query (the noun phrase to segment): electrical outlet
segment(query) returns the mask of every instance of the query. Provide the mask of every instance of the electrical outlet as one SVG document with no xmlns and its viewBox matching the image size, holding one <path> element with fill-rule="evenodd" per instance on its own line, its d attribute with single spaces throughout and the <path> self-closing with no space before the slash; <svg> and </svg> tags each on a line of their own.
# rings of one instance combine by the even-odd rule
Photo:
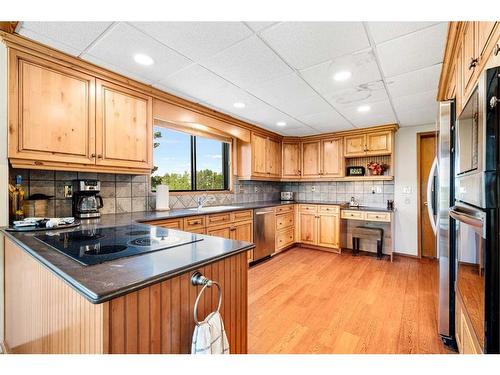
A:
<svg viewBox="0 0 500 375">
<path fill-rule="evenodd" d="M 311 192 L 315 192 L 316 191 L 316 187 L 314 186 L 311 187 Z"/>
<path fill-rule="evenodd" d="M 257 193 L 258 193 L 259 190 L 257 186 L 254 186 L 254 192 Z"/>
<path fill-rule="evenodd" d="M 64 197 L 67 198 L 71 198 L 72 196 L 72 184 L 65 184 L 64 187 Z"/>
</svg>

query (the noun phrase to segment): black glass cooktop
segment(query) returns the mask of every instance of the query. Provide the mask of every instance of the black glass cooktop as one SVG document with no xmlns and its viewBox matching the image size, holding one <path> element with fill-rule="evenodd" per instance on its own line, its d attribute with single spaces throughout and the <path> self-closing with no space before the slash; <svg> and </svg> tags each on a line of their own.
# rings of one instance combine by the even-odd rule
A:
<svg viewBox="0 0 500 375">
<path fill-rule="evenodd" d="M 124 226 L 78 230 L 57 233 L 51 232 L 33 236 L 38 240 L 84 265 L 93 265 L 120 258 L 142 254 L 155 251 L 167 249 L 203 240 L 193 234 L 171 230 L 164 228 L 137 224 Z"/>
</svg>

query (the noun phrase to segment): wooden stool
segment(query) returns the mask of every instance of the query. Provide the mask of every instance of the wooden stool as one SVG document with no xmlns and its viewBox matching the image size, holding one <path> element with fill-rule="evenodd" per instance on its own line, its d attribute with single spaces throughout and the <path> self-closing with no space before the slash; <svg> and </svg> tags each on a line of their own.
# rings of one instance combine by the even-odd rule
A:
<svg viewBox="0 0 500 375">
<path fill-rule="evenodd" d="M 382 251 L 383 247 L 383 228 L 378 228 L 358 226 L 352 230 L 352 237 L 353 255 L 357 255 L 359 251 L 360 241 L 361 238 L 369 240 L 377 240 L 377 258 L 382 260 L 383 255 Z"/>
</svg>

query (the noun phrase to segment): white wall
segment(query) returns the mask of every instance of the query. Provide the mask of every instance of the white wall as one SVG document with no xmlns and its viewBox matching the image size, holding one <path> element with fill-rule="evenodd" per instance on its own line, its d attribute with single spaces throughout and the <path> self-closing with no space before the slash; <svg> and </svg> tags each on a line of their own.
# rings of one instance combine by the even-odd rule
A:
<svg viewBox="0 0 500 375">
<path fill-rule="evenodd" d="M 395 189 L 394 196 L 396 212 L 395 215 L 396 220 L 395 231 L 395 252 L 418 256 L 418 226 L 417 187 L 418 183 L 417 178 L 417 133 L 431 131 L 435 130 L 435 124 L 428 125 L 409 127 L 401 127 L 396 133 L 395 150 Z M 410 194 L 404 192 L 404 188 L 410 188 Z"/>
<path fill-rule="evenodd" d="M 8 224 L 8 188 L 7 184 L 8 178 L 7 141 L 7 59 L 7 52 L 4 44 L 0 41 L 0 226 L 4 226 Z M 3 236 L 0 235 L 0 341 L 4 340 L 4 276 L 3 251 Z"/>
</svg>

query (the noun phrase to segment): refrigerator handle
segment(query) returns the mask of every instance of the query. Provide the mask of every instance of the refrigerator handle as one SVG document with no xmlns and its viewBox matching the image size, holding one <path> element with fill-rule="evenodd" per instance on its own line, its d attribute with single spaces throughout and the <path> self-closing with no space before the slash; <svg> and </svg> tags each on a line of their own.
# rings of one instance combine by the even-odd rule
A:
<svg viewBox="0 0 500 375">
<path fill-rule="evenodd" d="M 435 194 L 437 194 L 436 188 L 434 183 L 435 179 L 434 178 L 437 167 L 437 156 L 434 160 L 429 173 L 427 185 L 427 204 L 426 204 L 430 222 L 434 233 L 436 234 L 436 219 L 434 216 L 434 210 Z"/>
</svg>

